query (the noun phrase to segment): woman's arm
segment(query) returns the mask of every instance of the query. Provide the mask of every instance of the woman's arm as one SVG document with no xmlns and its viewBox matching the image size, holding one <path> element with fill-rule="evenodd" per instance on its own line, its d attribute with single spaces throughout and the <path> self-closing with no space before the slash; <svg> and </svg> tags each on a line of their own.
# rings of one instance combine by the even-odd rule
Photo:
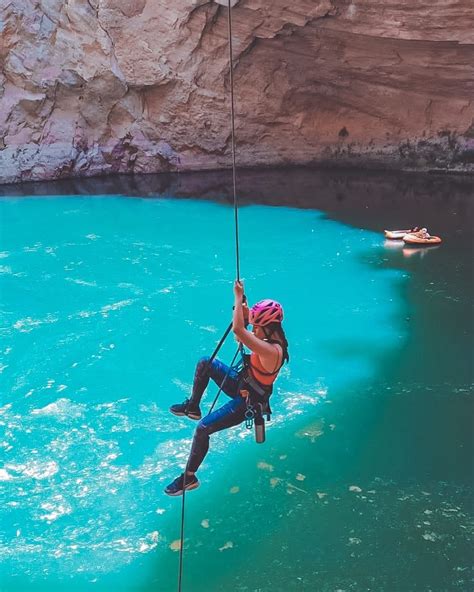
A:
<svg viewBox="0 0 474 592">
<path fill-rule="evenodd" d="M 234 294 L 233 331 L 237 339 L 252 351 L 258 355 L 263 365 L 267 367 L 275 368 L 279 361 L 281 349 L 275 344 L 268 343 L 257 337 L 245 328 L 243 296 L 244 292 L 243 284 L 237 281 L 234 284 Z"/>
<path fill-rule="evenodd" d="M 243 301 L 244 295 L 244 289 L 243 284 L 236 280 L 234 284 L 234 297 L 233 320 L 233 324 L 232 329 L 236 336 L 241 332 L 245 330 L 246 324 L 244 318 L 244 305 Z"/>
</svg>

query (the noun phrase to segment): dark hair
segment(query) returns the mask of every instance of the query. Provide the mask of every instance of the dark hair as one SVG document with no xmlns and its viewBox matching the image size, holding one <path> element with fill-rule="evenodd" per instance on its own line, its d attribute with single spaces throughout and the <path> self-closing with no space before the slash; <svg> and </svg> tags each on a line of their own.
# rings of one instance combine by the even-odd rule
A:
<svg viewBox="0 0 474 592">
<path fill-rule="evenodd" d="M 289 362 L 288 343 L 284 330 L 281 324 L 282 323 L 274 322 L 262 327 L 264 330 L 267 339 L 276 336 L 282 347 L 283 353 L 282 364 L 285 362 Z"/>
</svg>

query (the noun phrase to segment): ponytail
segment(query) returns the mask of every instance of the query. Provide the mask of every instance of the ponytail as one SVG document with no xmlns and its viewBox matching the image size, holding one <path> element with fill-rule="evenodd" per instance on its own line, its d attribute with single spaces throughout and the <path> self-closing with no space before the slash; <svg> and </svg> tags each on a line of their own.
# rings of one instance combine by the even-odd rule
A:
<svg viewBox="0 0 474 592">
<path fill-rule="evenodd" d="M 274 338 L 276 337 L 279 342 L 281 346 L 283 351 L 282 366 L 285 361 L 288 363 L 290 359 L 288 351 L 288 342 L 283 328 L 281 323 L 275 322 L 267 325 L 263 327 L 267 339 Z"/>
</svg>

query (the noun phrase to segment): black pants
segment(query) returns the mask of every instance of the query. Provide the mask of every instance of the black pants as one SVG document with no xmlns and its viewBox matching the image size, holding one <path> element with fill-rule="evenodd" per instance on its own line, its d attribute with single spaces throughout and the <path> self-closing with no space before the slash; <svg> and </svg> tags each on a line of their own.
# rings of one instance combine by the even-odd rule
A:
<svg viewBox="0 0 474 592">
<path fill-rule="evenodd" d="M 227 428 L 238 425 L 245 420 L 246 400 L 240 395 L 239 388 L 240 376 L 238 372 L 216 359 L 209 364 L 209 357 L 204 357 L 197 363 L 193 387 L 192 402 L 198 405 L 211 377 L 231 399 L 229 402 L 205 417 L 199 422 L 195 432 L 190 455 L 186 469 L 191 472 L 196 472 L 203 461 L 209 448 L 210 435 Z"/>
</svg>

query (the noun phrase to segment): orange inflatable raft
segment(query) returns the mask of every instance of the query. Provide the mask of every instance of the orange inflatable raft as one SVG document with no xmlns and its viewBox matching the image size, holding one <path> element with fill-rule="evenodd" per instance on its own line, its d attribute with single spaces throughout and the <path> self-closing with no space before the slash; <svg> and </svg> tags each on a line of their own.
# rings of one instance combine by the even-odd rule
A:
<svg viewBox="0 0 474 592">
<path fill-rule="evenodd" d="M 403 240 L 406 244 L 422 246 L 429 245 L 433 245 L 441 243 L 443 241 L 440 237 L 427 234 L 419 233 L 407 233 L 403 238 Z"/>
</svg>

